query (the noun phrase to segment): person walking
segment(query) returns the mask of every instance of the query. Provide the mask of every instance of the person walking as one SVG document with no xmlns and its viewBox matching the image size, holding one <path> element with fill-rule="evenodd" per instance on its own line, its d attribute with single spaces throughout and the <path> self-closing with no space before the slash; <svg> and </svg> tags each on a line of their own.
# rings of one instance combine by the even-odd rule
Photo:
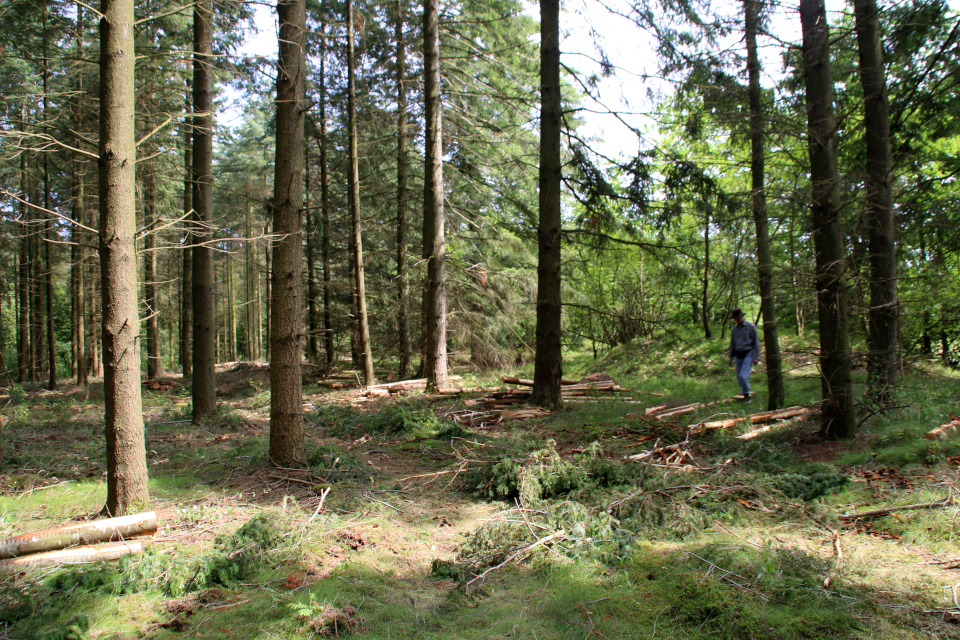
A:
<svg viewBox="0 0 960 640">
<path fill-rule="evenodd" d="M 737 308 L 732 311 L 730 318 L 736 322 L 731 331 L 730 342 L 728 353 L 730 367 L 735 367 L 737 381 L 744 397 L 740 401 L 748 404 L 751 400 L 750 384 L 749 379 L 753 364 L 758 361 L 760 354 L 760 346 L 757 328 L 754 324 L 746 320 L 741 309 Z"/>
</svg>

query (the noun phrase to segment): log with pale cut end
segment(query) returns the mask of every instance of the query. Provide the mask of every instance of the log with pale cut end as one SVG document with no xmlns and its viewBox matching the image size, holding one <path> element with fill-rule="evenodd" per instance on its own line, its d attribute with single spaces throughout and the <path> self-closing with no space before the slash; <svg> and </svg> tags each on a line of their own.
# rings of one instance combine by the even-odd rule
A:
<svg viewBox="0 0 960 640">
<path fill-rule="evenodd" d="M 762 425 L 736 437 L 737 439 L 748 440 L 770 431 L 774 429 L 779 429 L 795 423 L 803 422 L 820 412 L 817 410 L 808 410 L 807 412 L 793 417 L 784 421 Z"/>
<path fill-rule="evenodd" d="M 691 429 L 691 434 L 698 434 L 708 430 L 717 429 L 726 429 L 734 426 L 749 419 L 749 417 L 739 417 L 722 420 L 706 422 L 696 426 Z"/>
<path fill-rule="evenodd" d="M 122 540 L 140 535 L 154 534 L 158 528 L 155 511 L 145 513 L 93 521 L 24 534 L 0 540 L 0 558 L 13 558 L 39 552 L 55 550 L 78 544 L 90 544 Z"/>
<path fill-rule="evenodd" d="M 682 415 L 693 412 L 703 407 L 702 403 L 696 403 L 673 408 L 668 411 L 652 415 L 655 419 L 660 420 L 669 417 Z"/>
<path fill-rule="evenodd" d="M 764 422 L 781 420 L 806 414 L 816 410 L 810 406 L 796 406 L 789 408 L 755 414 L 751 415 L 750 419 L 753 424 Z"/>
<path fill-rule="evenodd" d="M 513 384 L 534 387 L 534 381 L 529 379 L 521 379 L 514 377 L 501 376 L 501 381 L 505 384 Z M 561 386 L 578 384 L 576 381 L 566 380 L 561 380 Z"/>
<path fill-rule="evenodd" d="M 377 389 L 389 389 L 392 387 L 399 389 L 412 389 L 419 388 L 421 389 L 426 387 L 426 377 L 421 379 L 415 379 L 377 384 L 365 387 L 370 390 Z"/>
<path fill-rule="evenodd" d="M 0 575 L 10 575 L 44 567 L 83 564 L 87 564 L 99 561 L 109 561 L 116 560 L 123 556 L 142 552 L 142 545 L 136 541 L 127 543 L 117 543 L 100 547 L 82 547 L 66 550 L 59 550 L 33 554 L 28 556 L 0 560 Z"/>
<path fill-rule="evenodd" d="M 930 440 L 944 440 L 952 437 L 956 435 L 958 427 L 960 427 L 960 419 L 954 419 L 949 422 L 939 426 L 925 434 L 923 438 Z"/>
</svg>

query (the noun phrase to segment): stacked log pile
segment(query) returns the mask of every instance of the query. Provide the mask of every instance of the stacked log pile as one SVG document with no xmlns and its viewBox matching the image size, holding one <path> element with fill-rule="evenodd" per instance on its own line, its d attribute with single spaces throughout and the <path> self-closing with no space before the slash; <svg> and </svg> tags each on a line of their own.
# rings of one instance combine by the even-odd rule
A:
<svg viewBox="0 0 960 640">
<path fill-rule="evenodd" d="M 754 425 L 766 425 L 762 427 L 753 429 L 737 438 L 747 439 L 770 429 L 773 423 L 781 422 L 790 419 L 794 421 L 804 421 L 819 413 L 818 405 L 807 405 L 805 406 L 796 406 L 774 411 L 763 412 L 745 416 L 699 423 L 692 428 L 692 433 L 697 434 L 716 429 L 727 429 L 741 423 L 748 422 Z"/>
<path fill-rule="evenodd" d="M 686 404 L 675 402 L 659 404 L 642 410 L 630 413 L 624 416 L 625 419 L 649 419 L 661 421 L 667 418 L 672 418 L 695 412 L 700 409 L 734 401 L 743 397 L 741 395 L 722 400 L 708 403 L 694 403 Z"/>
<path fill-rule="evenodd" d="M 693 456 L 690 450 L 693 443 L 690 438 L 714 429 L 727 429 L 739 424 L 748 423 L 754 426 L 736 438 L 741 439 L 752 439 L 760 434 L 785 425 L 806 420 L 819 415 L 819 404 L 813 404 L 757 413 L 750 415 L 733 417 L 721 420 L 697 422 L 687 429 L 686 437 L 682 442 L 661 446 L 659 438 L 652 449 L 628 456 L 627 460 L 647 461 L 668 466 L 685 466 L 694 464 Z M 668 418 L 691 413 L 703 408 L 735 400 L 737 397 L 717 402 L 684 404 L 676 403 L 662 404 L 650 407 L 644 410 L 627 414 L 625 418 L 653 420 L 659 421 Z"/>
<path fill-rule="evenodd" d="M 25 534 L 0 540 L 0 575 L 10 575 L 42 567 L 76 564 L 86 564 L 98 561 L 115 560 L 123 556 L 142 552 L 142 543 L 128 541 L 129 538 L 154 534 L 158 528 L 155 511 L 146 513 L 99 520 Z"/>
<path fill-rule="evenodd" d="M 425 390 L 427 385 L 427 378 L 407 380 L 385 383 L 368 386 L 362 394 L 363 397 L 384 398 L 394 397 L 405 394 L 411 391 Z M 468 389 L 454 388 L 437 390 L 440 395 L 454 395 L 469 391 Z M 463 378 L 458 376 L 450 377 L 451 380 L 459 380 Z"/>
<path fill-rule="evenodd" d="M 496 410 L 506 406 L 526 402 L 532 394 L 533 380 L 510 377 L 502 377 L 501 381 L 505 384 L 519 385 L 516 387 L 509 387 L 496 391 L 481 399 L 483 408 L 487 409 Z M 597 379 L 585 378 L 579 381 L 561 380 L 561 397 L 565 400 L 581 397 L 596 396 L 600 395 L 607 396 L 627 391 L 614 380 L 609 378 Z"/>
</svg>

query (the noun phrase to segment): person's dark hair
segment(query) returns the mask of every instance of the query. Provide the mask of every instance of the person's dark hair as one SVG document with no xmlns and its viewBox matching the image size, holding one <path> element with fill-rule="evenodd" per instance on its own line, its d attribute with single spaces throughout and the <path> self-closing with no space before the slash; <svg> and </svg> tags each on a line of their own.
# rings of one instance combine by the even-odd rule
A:
<svg viewBox="0 0 960 640">
<path fill-rule="evenodd" d="M 736 319 L 743 316 L 744 315 L 741 309 L 739 308 L 735 308 L 731 313 L 730 318 L 732 319 Z"/>
</svg>

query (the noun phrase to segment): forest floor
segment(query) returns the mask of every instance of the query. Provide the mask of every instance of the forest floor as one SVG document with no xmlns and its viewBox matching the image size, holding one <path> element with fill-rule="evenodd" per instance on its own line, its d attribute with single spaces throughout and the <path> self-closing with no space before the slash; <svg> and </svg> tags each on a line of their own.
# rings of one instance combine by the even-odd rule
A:
<svg viewBox="0 0 960 640">
<path fill-rule="evenodd" d="M 200 427 L 189 423 L 189 389 L 176 376 L 143 388 L 151 498 L 161 529 L 145 541 L 146 553 L 113 564 L 39 570 L 6 578 L 0 587 L 0 638 L 47 639 L 292 638 L 353 635 L 363 638 L 954 638 L 960 636 L 960 439 L 931 442 L 921 436 L 956 413 L 960 378 L 925 361 L 915 362 L 905 378 L 898 411 L 866 416 L 857 438 L 837 443 L 819 439 L 816 418 L 790 421 L 747 440 L 748 421 L 698 434 L 692 425 L 760 412 L 765 391 L 760 370 L 754 403 L 721 402 L 736 385 L 714 343 L 683 347 L 649 344 L 567 364 L 580 375 L 607 371 L 631 392 L 603 393 L 569 402 L 563 410 L 534 418 L 484 420 L 464 427 L 453 419 L 478 410 L 479 391 L 448 397 L 363 398 L 346 377 L 311 380 L 305 388 L 308 467 L 282 470 L 267 464 L 269 371 L 263 364 L 232 363 L 218 373 L 221 415 Z M 2 401 L 4 455 L 0 476 L 0 536 L 10 536 L 93 517 L 105 501 L 101 386 L 64 387 L 55 392 L 13 387 Z M 790 352 L 789 405 L 814 402 L 819 385 L 807 350 Z M 703 403 L 704 407 L 660 421 L 643 414 L 646 407 Z M 464 373 L 462 387 L 502 387 L 497 377 Z"/>
</svg>

